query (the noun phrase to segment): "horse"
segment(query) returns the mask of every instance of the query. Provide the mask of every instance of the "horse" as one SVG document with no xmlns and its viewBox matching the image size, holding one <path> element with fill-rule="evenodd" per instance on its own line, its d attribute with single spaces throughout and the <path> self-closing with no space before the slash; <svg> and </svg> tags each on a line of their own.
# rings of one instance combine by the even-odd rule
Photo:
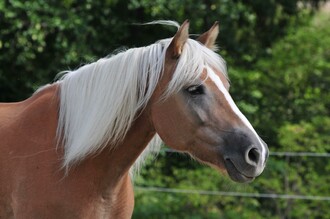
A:
<svg viewBox="0 0 330 219">
<path fill-rule="evenodd" d="M 134 206 L 134 198 L 132 178 L 132 171 L 136 171 L 143 163 L 147 156 L 160 151 L 160 146 L 156 143 L 159 138 L 169 147 L 179 152 L 186 153 L 201 162 L 228 174 L 232 180 L 242 183 L 251 182 L 263 172 L 268 156 L 268 146 L 258 135 L 250 123 L 237 107 L 229 93 L 230 86 L 225 62 L 215 49 L 215 43 L 219 30 L 217 21 L 211 28 L 196 39 L 189 38 L 189 20 L 180 25 L 176 23 L 178 30 L 172 38 L 164 39 L 145 47 L 128 49 L 65 73 L 59 80 L 40 88 L 29 98 L 20 102 L 2 103 L 0 109 L 0 218 L 131 218 Z"/>
</svg>

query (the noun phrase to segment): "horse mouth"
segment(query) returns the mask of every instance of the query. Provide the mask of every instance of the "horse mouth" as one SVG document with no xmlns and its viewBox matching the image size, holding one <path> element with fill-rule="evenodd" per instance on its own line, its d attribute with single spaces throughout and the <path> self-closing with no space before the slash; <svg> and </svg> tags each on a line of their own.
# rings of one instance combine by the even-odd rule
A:
<svg viewBox="0 0 330 219">
<path fill-rule="evenodd" d="M 234 164 L 230 159 L 226 159 L 225 162 L 225 166 L 228 174 L 231 179 L 236 182 L 243 183 L 247 183 L 252 182 L 255 178 L 256 177 L 247 176 L 243 173 L 238 170 Z"/>
</svg>

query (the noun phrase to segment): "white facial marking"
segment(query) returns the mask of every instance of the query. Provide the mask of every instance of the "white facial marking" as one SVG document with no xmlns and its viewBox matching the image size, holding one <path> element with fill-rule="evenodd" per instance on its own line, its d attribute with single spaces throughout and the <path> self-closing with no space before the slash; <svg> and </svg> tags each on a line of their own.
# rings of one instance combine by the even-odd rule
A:
<svg viewBox="0 0 330 219">
<path fill-rule="evenodd" d="M 248 120 L 241 112 L 238 108 L 230 95 L 226 89 L 223 83 L 218 75 L 208 66 L 206 66 L 207 71 L 208 75 L 210 78 L 222 93 L 234 112 L 241 120 L 254 134 L 257 138 L 259 142 L 262 147 L 262 164 L 263 164 L 266 158 L 266 150 L 264 145 L 261 141 L 260 138 Z"/>
</svg>

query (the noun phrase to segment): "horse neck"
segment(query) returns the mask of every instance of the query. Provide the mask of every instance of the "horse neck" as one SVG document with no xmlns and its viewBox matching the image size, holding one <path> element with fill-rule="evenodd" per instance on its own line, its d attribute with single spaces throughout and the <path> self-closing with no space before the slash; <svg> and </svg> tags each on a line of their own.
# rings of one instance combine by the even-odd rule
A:
<svg viewBox="0 0 330 219">
<path fill-rule="evenodd" d="M 87 160 L 85 165 L 89 166 L 93 171 L 99 171 L 98 175 L 101 177 L 106 190 L 113 188 L 119 185 L 121 181 L 127 179 L 128 174 L 131 167 L 142 152 L 146 147 L 155 134 L 155 130 L 154 129 L 151 121 L 150 112 L 147 107 L 140 115 L 135 121 L 122 142 L 114 147 L 112 145 L 108 145 L 101 153 Z M 110 150 L 107 148 L 111 148 Z"/>
<path fill-rule="evenodd" d="M 135 121 L 125 137 L 124 141 L 120 144 L 114 147 L 110 153 L 110 158 L 114 164 L 120 164 L 121 168 L 121 172 L 127 173 L 136 160 L 142 152 L 146 147 L 155 134 L 155 130 L 152 124 L 150 113 L 149 109 L 145 109 Z"/>
</svg>

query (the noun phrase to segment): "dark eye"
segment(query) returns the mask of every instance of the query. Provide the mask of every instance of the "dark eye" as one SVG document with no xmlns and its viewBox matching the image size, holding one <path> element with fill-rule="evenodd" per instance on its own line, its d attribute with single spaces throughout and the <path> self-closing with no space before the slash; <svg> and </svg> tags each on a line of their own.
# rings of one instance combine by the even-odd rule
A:
<svg viewBox="0 0 330 219">
<path fill-rule="evenodd" d="M 203 85 L 194 85 L 192 86 L 191 86 L 187 88 L 186 89 L 186 90 L 189 94 L 194 96 L 199 95 L 201 95 L 205 93 L 204 90 L 204 89 Z"/>
</svg>

